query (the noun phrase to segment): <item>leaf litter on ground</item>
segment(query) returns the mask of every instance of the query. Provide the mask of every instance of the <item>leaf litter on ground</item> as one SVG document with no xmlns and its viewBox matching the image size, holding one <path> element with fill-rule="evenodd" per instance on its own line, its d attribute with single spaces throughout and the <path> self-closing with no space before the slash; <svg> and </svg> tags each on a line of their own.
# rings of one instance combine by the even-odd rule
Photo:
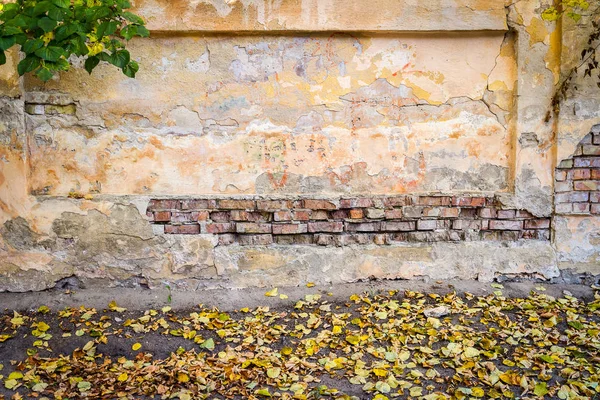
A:
<svg viewBox="0 0 600 400">
<path fill-rule="evenodd" d="M 202 306 L 188 312 L 174 311 L 170 307 L 142 312 L 128 311 L 112 301 L 105 311 L 82 307 L 51 311 L 46 305 L 29 314 L 6 310 L 0 316 L 0 398 L 109 399 L 159 398 L 164 399 L 379 399 L 563 399 L 572 400 L 600 398 L 600 293 L 587 302 L 566 294 L 558 299 L 533 290 L 528 298 L 506 298 L 500 293 L 484 296 L 389 291 L 351 296 L 345 304 L 331 303 L 319 294 L 311 294 L 296 302 L 284 302 L 276 309 L 261 307 L 228 313 Z M 2 353 L 9 345 L 24 349 L 16 360 L 3 360 Z M 272 289 L 265 296 L 278 297 L 277 289 Z"/>
</svg>

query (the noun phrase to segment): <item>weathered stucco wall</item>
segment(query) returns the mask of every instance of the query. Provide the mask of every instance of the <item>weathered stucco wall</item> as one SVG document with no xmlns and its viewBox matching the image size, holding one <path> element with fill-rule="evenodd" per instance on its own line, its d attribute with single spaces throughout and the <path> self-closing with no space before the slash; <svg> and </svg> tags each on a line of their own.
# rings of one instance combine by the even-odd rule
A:
<svg viewBox="0 0 600 400">
<path fill-rule="evenodd" d="M 45 84 L 30 77 L 20 81 L 13 71 L 17 54 L 0 71 L 0 237 L 0 290 L 43 290 L 64 279 L 90 285 L 179 285 L 186 288 L 294 285 L 309 281 L 340 282 L 373 277 L 391 279 L 423 277 L 491 280 L 523 276 L 555 279 L 564 271 L 599 274 L 599 216 L 555 215 L 555 167 L 570 156 L 598 119 L 594 92 L 588 87 L 570 100 L 576 116 L 565 113 L 547 118 L 555 83 L 560 79 L 561 62 L 574 62 L 575 27 L 543 22 L 539 16 L 544 5 L 537 0 L 515 2 L 446 0 L 429 4 L 407 0 L 199 1 L 138 0 L 135 5 L 154 33 L 153 38 L 131 41 L 130 49 L 142 67 L 135 81 L 104 65 L 89 76 L 80 66 Z"/>
</svg>

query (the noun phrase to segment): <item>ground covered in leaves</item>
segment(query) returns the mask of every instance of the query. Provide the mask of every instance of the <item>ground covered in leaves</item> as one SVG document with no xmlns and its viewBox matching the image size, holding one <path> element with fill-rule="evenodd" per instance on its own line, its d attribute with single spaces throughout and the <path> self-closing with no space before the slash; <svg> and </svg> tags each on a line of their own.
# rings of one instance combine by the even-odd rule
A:
<svg viewBox="0 0 600 400">
<path fill-rule="evenodd" d="M 353 295 L 343 304 L 330 303 L 326 293 L 308 295 L 300 301 L 287 300 L 283 292 L 271 289 L 266 295 L 283 299 L 281 308 L 245 308 L 229 313 L 201 306 L 185 312 L 172 310 L 170 306 L 144 312 L 129 312 L 113 301 L 103 310 L 87 308 L 52 310 L 45 306 L 27 313 L 4 310 L 0 316 L 0 399 L 43 398 L 54 399 L 231 399 L 395 399 L 600 399 L 600 292 L 590 301 L 583 301 L 566 292 L 559 299 L 546 295 L 540 287 L 527 298 L 505 298 L 500 285 L 494 284 L 495 293 L 485 297 L 452 293 L 444 295 L 412 292 L 390 292 Z"/>
</svg>

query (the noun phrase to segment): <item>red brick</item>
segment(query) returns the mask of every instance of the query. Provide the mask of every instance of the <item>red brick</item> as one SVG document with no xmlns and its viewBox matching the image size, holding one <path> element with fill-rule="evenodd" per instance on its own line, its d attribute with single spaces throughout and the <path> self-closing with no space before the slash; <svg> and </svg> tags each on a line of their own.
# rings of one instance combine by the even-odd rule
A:
<svg viewBox="0 0 600 400">
<path fill-rule="evenodd" d="M 555 175 L 555 180 L 558 181 L 563 181 L 567 179 L 567 171 L 565 170 L 556 170 Z"/>
<path fill-rule="evenodd" d="M 262 222 L 266 222 L 270 220 L 270 213 L 262 212 L 256 212 L 237 210 L 231 210 L 231 220 L 236 221 Z"/>
<path fill-rule="evenodd" d="M 516 215 L 516 211 L 514 210 L 498 210 L 497 213 L 497 218 L 500 219 L 514 219 Z"/>
<path fill-rule="evenodd" d="M 339 220 L 343 220 L 349 217 L 349 211 L 347 210 L 335 210 L 337 211 L 333 211 L 331 214 L 332 219 Z"/>
<path fill-rule="evenodd" d="M 211 205 L 209 205 L 209 201 L 205 199 L 196 199 L 194 200 L 183 200 L 181 203 L 181 209 L 184 210 L 198 210 L 211 208 Z"/>
<path fill-rule="evenodd" d="M 423 217 L 439 217 L 441 213 L 441 209 L 438 207 L 425 207 L 423 210 Z"/>
<path fill-rule="evenodd" d="M 388 231 L 392 232 L 397 231 L 401 232 L 412 231 L 416 229 L 416 221 L 387 221 L 382 224 L 382 231 Z"/>
<path fill-rule="evenodd" d="M 251 235 L 241 235 L 237 238 L 240 245 L 269 245 L 273 243 L 273 236 L 269 234 L 265 234 L 259 235 L 249 234 Z"/>
<path fill-rule="evenodd" d="M 455 207 L 451 208 L 450 207 L 446 207 L 441 209 L 441 217 L 446 218 L 458 218 L 460 211 L 460 209 Z"/>
<path fill-rule="evenodd" d="M 460 210 L 459 217 L 465 219 L 473 219 L 477 217 L 478 210 L 474 208 L 461 208 Z"/>
<path fill-rule="evenodd" d="M 483 229 L 487 229 L 488 221 L 478 220 L 463 220 L 459 219 L 454 221 L 453 220 L 452 229 L 457 230 L 465 230 L 463 231 L 471 230 L 478 231 Z"/>
<path fill-rule="evenodd" d="M 519 218 L 532 218 L 533 216 L 532 214 L 527 211 L 523 210 L 517 210 L 516 217 Z"/>
<path fill-rule="evenodd" d="M 583 180 L 581 181 L 576 181 L 574 184 L 574 189 L 577 191 L 594 191 L 599 189 L 598 181 L 587 180 Z"/>
<path fill-rule="evenodd" d="M 495 218 L 497 215 L 497 210 L 492 208 L 481 208 L 479 211 L 479 216 L 482 218 L 486 218 L 490 219 L 491 218 Z"/>
<path fill-rule="evenodd" d="M 293 220 L 302 221 L 306 221 L 310 220 L 311 212 L 308 210 L 295 210 L 293 213 Z"/>
<path fill-rule="evenodd" d="M 568 192 L 564 193 L 559 193 L 555 195 L 555 203 L 570 203 L 587 202 L 589 199 L 589 194 L 586 192 Z"/>
<path fill-rule="evenodd" d="M 484 197 L 454 197 L 452 200 L 452 205 L 456 206 L 475 207 L 481 207 L 485 206 L 486 202 L 486 198 Z"/>
<path fill-rule="evenodd" d="M 231 220 L 231 216 L 230 212 L 220 211 L 216 212 L 211 212 L 210 215 L 210 219 L 214 222 L 228 222 Z"/>
<path fill-rule="evenodd" d="M 404 216 L 403 215 L 402 209 L 393 209 L 391 210 L 386 210 L 385 213 L 385 218 L 388 219 L 400 219 Z"/>
<path fill-rule="evenodd" d="M 215 234 L 228 233 L 233 233 L 236 231 L 234 223 L 209 223 L 204 226 L 206 227 L 205 228 L 207 233 Z"/>
<path fill-rule="evenodd" d="M 352 219 L 361 219 L 364 217 L 364 213 L 362 209 L 351 209 L 349 213 L 349 217 Z"/>
<path fill-rule="evenodd" d="M 171 225 L 166 225 L 165 228 L 165 233 L 168 234 L 199 234 L 200 232 L 200 225 L 196 224 L 192 224 L 194 225 L 179 225 L 175 226 Z"/>
<path fill-rule="evenodd" d="M 417 205 L 430 206 L 447 206 L 452 204 L 452 198 L 447 196 L 420 196 L 417 201 Z"/>
<path fill-rule="evenodd" d="M 599 180 L 600 178 L 600 169 L 595 169 L 591 170 L 591 179 Z"/>
<path fill-rule="evenodd" d="M 218 203 L 218 208 L 222 209 L 231 210 L 255 210 L 255 200 L 248 200 L 226 199 L 219 199 L 217 205 Z"/>
<path fill-rule="evenodd" d="M 437 229 L 437 221 L 435 220 L 418 220 L 417 223 L 417 230 L 424 231 L 429 230 L 433 230 Z"/>
<path fill-rule="evenodd" d="M 530 220 L 525 220 L 524 223 L 524 228 L 527 229 L 549 229 L 550 227 L 550 219 L 534 219 Z"/>
<path fill-rule="evenodd" d="M 381 227 L 381 223 L 379 222 L 352 223 L 347 222 L 346 225 L 346 231 L 349 232 L 376 232 L 380 231 Z"/>
<path fill-rule="evenodd" d="M 307 233 L 308 229 L 306 224 L 273 224 L 272 229 L 272 233 L 276 235 L 283 235 L 300 234 Z"/>
<path fill-rule="evenodd" d="M 329 219 L 329 215 L 327 211 L 323 210 L 313 210 L 310 214 L 310 218 L 314 220 L 327 220 Z"/>
<path fill-rule="evenodd" d="M 257 200 L 257 210 L 266 211 L 289 210 L 292 206 L 292 202 L 285 200 Z"/>
<path fill-rule="evenodd" d="M 591 170 L 589 169 L 574 169 L 569 171 L 567 175 L 567 179 L 579 180 L 583 180 L 590 179 L 591 177 Z"/>
<path fill-rule="evenodd" d="M 171 220 L 171 212 L 167 211 L 160 211 L 154 213 L 154 221 L 159 222 L 170 222 Z"/>
<path fill-rule="evenodd" d="M 336 233 L 343 232 L 344 226 L 344 222 L 330 221 L 323 222 L 309 222 L 308 227 L 308 231 L 312 233 L 321 232 L 325 232 Z"/>
<path fill-rule="evenodd" d="M 575 213 L 589 213 L 590 211 L 590 204 L 588 203 L 573 203 L 572 205 L 574 214 Z"/>
<path fill-rule="evenodd" d="M 600 204 L 592 204 L 591 207 L 591 213 L 594 214 L 600 214 Z"/>
<path fill-rule="evenodd" d="M 500 220 L 490 220 L 489 223 L 489 229 L 492 230 L 522 230 L 523 228 L 523 221 Z"/>
<path fill-rule="evenodd" d="M 597 192 L 592 192 L 590 193 L 590 197 L 589 201 L 593 203 L 600 203 L 600 191 L 595 191 Z"/>
<path fill-rule="evenodd" d="M 364 208 L 373 207 L 374 205 L 373 199 L 369 198 L 353 198 L 351 199 L 344 199 L 340 200 L 340 208 Z"/>
<path fill-rule="evenodd" d="M 196 211 L 192 212 L 192 217 L 193 221 L 206 221 L 208 220 L 210 215 L 208 211 Z"/>
<path fill-rule="evenodd" d="M 272 225 L 268 223 L 249 223 L 243 222 L 245 223 L 236 223 L 236 233 L 259 234 L 267 234 L 272 232 Z"/>
<path fill-rule="evenodd" d="M 600 146 L 594 145 L 584 145 L 583 148 L 583 154 L 586 155 L 600 155 Z"/>
<path fill-rule="evenodd" d="M 394 197 L 388 197 L 384 199 L 384 203 L 386 207 L 399 207 L 412 205 L 412 200 L 410 197 L 406 196 L 398 196 Z"/>
<path fill-rule="evenodd" d="M 292 219 L 292 213 L 289 211 L 275 211 L 273 215 L 274 221 L 280 222 L 281 221 L 291 221 Z"/>
<path fill-rule="evenodd" d="M 193 217 L 191 212 L 173 212 L 171 216 L 171 222 L 174 223 L 182 223 L 191 222 L 193 221 Z"/>
<path fill-rule="evenodd" d="M 164 200 L 151 200 L 151 201 L 148 208 L 152 211 L 157 210 L 175 210 L 180 208 L 180 200 L 173 200 L 168 199 Z"/>
<path fill-rule="evenodd" d="M 333 203 L 329 201 L 325 200 L 315 199 L 307 199 L 303 200 L 303 207 L 307 209 L 316 210 L 333 210 L 337 209 L 337 206 Z"/>
<path fill-rule="evenodd" d="M 588 167 L 596 168 L 600 168 L 600 157 L 578 157 L 574 159 L 574 166 L 578 168 L 580 167 L 585 168 L 590 168 Z"/>
</svg>

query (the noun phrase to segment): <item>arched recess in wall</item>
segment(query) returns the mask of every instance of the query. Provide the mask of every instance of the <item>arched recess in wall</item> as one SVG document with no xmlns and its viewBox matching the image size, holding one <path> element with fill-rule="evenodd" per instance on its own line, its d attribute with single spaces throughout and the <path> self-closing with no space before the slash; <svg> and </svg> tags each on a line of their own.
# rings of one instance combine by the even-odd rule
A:
<svg viewBox="0 0 600 400">
<path fill-rule="evenodd" d="M 555 215 L 600 215 L 600 124 L 592 127 L 591 131 L 581 140 L 572 156 L 560 162 L 555 172 Z"/>
</svg>

